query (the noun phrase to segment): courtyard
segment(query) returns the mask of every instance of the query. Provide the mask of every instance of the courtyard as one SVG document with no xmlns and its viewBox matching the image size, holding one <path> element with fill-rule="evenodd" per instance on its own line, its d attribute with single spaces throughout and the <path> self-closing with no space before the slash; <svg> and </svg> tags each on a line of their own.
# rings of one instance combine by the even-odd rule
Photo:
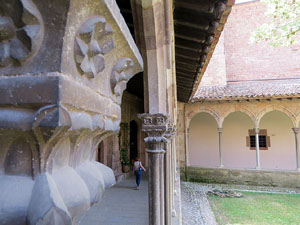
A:
<svg viewBox="0 0 300 225">
<path fill-rule="evenodd" d="M 289 224 L 293 225 L 300 224 L 299 210 L 300 208 L 300 196 L 299 189 L 281 188 L 276 187 L 257 186 L 235 185 L 213 184 L 186 182 L 182 182 L 181 186 L 182 194 L 183 224 L 188 225 L 204 224 L 205 225 L 226 225 L 230 224 L 257 225 L 282 225 Z M 214 189 L 223 190 L 232 190 L 243 194 L 243 197 L 239 198 L 220 197 L 212 195 L 207 196 L 207 192 Z"/>
</svg>

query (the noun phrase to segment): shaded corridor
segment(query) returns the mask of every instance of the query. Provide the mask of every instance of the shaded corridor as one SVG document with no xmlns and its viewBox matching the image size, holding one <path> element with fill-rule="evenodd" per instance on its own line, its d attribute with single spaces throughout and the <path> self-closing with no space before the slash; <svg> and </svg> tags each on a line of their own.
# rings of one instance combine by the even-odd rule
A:
<svg viewBox="0 0 300 225">
<path fill-rule="evenodd" d="M 148 186 L 147 177 L 143 174 L 140 190 L 135 190 L 135 177 L 133 176 L 123 180 L 123 181 L 109 189 L 105 191 L 103 198 L 99 203 L 94 205 L 87 211 L 79 217 L 78 221 L 78 225 L 148 225 Z"/>
</svg>

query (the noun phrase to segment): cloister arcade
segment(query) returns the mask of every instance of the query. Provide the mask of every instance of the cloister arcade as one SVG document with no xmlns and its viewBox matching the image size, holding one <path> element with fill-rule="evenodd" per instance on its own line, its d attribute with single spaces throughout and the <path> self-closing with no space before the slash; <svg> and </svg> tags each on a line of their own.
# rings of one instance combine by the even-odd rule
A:
<svg viewBox="0 0 300 225">
<path fill-rule="evenodd" d="M 288 171 L 299 170 L 298 143 L 299 122 L 300 114 L 297 108 L 298 100 L 286 100 L 280 101 L 272 100 L 274 101 L 248 102 L 225 102 L 221 104 L 207 103 L 198 103 L 190 104 L 185 107 L 185 153 L 185 166 L 215 168 L 271 170 Z"/>
</svg>

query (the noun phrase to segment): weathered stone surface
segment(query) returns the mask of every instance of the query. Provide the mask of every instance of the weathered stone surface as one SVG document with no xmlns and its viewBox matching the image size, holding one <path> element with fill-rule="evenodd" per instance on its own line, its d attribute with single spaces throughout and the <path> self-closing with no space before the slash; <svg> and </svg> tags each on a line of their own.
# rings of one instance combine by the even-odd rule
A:
<svg viewBox="0 0 300 225">
<path fill-rule="evenodd" d="M 13 65 L 19 65 L 24 63 L 30 56 L 36 52 L 42 38 L 42 19 L 40 13 L 35 4 L 31 1 L 20 0 L 10 1 L 4 0 L 1 2 L 0 11 L 3 13 L 0 17 L 0 67 L 7 67 Z"/>
<path fill-rule="evenodd" d="M 101 171 L 103 176 L 105 188 L 109 188 L 110 187 L 116 183 L 115 177 L 113 171 L 108 167 L 100 163 L 96 162 L 91 162 L 93 163 L 96 168 L 97 166 L 98 171 Z"/>
<path fill-rule="evenodd" d="M 5 182 L 1 182 L 0 189 L 9 194 L 9 203 L 0 193 L 0 224 L 19 225 L 29 224 L 68 225 L 82 212 L 101 199 L 104 189 L 115 185 L 115 176 L 111 169 L 94 161 L 95 153 L 101 140 L 118 131 L 121 118 L 121 103 L 123 91 L 130 78 L 144 68 L 141 56 L 115 2 L 110 0 L 89 0 L 85 1 L 73 0 L 49 0 L 42 1 L 34 0 L 3 0 L 0 5 L 0 143 L 0 179 L 7 179 L 8 175 L 22 176 L 19 180 L 32 179 L 31 188 L 23 187 L 26 191 L 15 192 L 20 186 L 12 187 L 17 181 L 9 179 Z M 117 78 L 118 94 L 111 87 L 111 74 L 121 77 L 125 74 L 125 79 Z M 34 189 L 30 200 L 31 189 L 34 184 Z M 21 195 L 20 200 L 13 197 Z M 29 204 L 27 219 L 26 213 Z"/>
<path fill-rule="evenodd" d="M 101 200 L 105 187 L 105 182 L 103 176 L 105 171 L 100 171 L 93 162 L 86 162 L 76 169 L 76 170 L 79 175 L 85 182 L 88 188 L 90 196 L 90 200 L 91 204 L 93 204 Z"/>
<path fill-rule="evenodd" d="M 1 201 L 0 208 L 0 225 L 26 225 L 27 207 L 30 201 L 32 191 L 34 182 L 31 177 L 9 176 L 5 176 L 1 175 L 0 178 L 0 203 Z"/>
<path fill-rule="evenodd" d="M 76 172 L 72 167 L 66 167 L 54 172 L 52 176 L 57 186 L 57 188 L 69 212 L 72 217 L 78 215 L 90 207 L 90 195 L 87 186 L 80 176 Z"/>
<path fill-rule="evenodd" d="M 35 182 L 29 206 L 28 207 L 28 214 L 27 218 L 29 225 L 72 225 L 72 220 L 67 208 L 60 194 L 56 184 L 52 176 L 47 173 L 45 173 L 39 176 L 38 176 Z"/>
</svg>

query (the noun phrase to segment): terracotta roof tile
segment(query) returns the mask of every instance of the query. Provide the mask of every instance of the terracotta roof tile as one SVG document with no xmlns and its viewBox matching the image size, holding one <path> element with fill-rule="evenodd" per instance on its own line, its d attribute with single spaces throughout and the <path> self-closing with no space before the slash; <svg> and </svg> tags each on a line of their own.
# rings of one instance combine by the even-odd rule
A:
<svg viewBox="0 0 300 225">
<path fill-rule="evenodd" d="M 288 98 L 289 97 L 293 97 L 296 95 L 300 95 L 300 79 L 290 79 L 288 80 L 274 80 L 254 81 L 232 82 L 224 86 L 207 86 L 199 87 L 197 91 L 192 100 L 192 101 L 219 100 L 233 100 L 255 98 L 275 98 L 279 96 Z"/>
</svg>

